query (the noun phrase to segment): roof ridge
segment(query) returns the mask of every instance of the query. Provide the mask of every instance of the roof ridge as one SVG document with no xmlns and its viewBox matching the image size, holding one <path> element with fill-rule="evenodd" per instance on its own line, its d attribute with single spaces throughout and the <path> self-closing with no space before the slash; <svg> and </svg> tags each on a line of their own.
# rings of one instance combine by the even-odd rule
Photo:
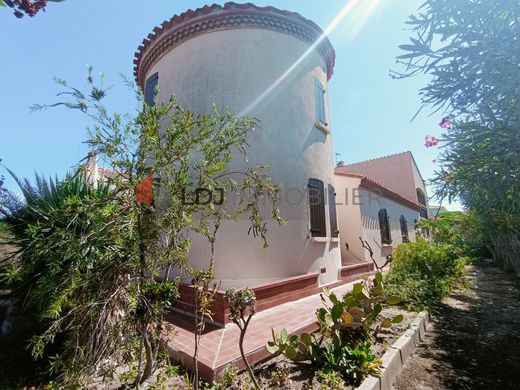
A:
<svg viewBox="0 0 520 390">
<path fill-rule="evenodd" d="M 409 153 L 412 154 L 411 151 L 402 151 L 404 152 L 400 152 L 387 155 L 383 156 L 376 157 L 374 158 L 361 161 L 348 164 L 345 164 L 344 167 L 352 166 L 355 165 L 362 164 L 387 158 L 405 154 Z"/>
</svg>

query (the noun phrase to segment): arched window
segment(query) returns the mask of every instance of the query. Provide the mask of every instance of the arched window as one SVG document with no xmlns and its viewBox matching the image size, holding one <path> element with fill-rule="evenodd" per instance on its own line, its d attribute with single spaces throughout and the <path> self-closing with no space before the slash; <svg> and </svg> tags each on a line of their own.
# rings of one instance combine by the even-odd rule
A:
<svg viewBox="0 0 520 390">
<path fill-rule="evenodd" d="M 424 192 L 421 189 L 417 188 L 416 190 L 418 203 L 422 206 L 426 206 L 426 200 Z"/>
<path fill-rule="evenodd" d="M 378 214 L 379 220 L 381 238 L 382 244 L 391 244 L 392 240 L 391 239 L 391 235 L 390 231 L 389 220 L 386 209 L 380 209 Z"/>
<path fill-rule="evenodd" d="M 157 88 L 158 80 L 159 76 L 158 73 L 155 73 L 149 77 L 146 81 L 144 94 L 145 102 L 148 106 L 152 107 L 155 105 L 155 101 L 157 92 Z"/>
<path fill-rule="evenodd" d="M 401 215 L 400 218 L 400 224 L 402 240 L 403 243 L 409 242 L 408 226 L 407 221 L 404 215 Z"/>
<path fill-rule="evenodd" d="M 417 200 L 420 206 L 421 206 L 420 215 L 420 216 L 424 218 L 428 218 L 427 207 L 426 198 L 425 194 L 421 189 L 417 188 L 416 191 L 417 196 Z"/>
</svg>

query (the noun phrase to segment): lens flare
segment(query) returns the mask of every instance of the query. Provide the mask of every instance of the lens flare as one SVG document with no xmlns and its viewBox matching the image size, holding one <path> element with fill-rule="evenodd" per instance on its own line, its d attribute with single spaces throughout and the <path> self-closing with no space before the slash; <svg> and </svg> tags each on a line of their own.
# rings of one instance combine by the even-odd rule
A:
<svg viewBox="0 0 520 390">
<path fill-rule="evenodd" d="M 345 19 L 355 8 L 360 2 L 360 0 L 350 0 L 341 10 L 338 14 L 324 30 L 318 39 L 272 84 L 251 103 L 239 113 L 239 116 L 243 116 L 251 114 L 252 110 L 259 104 L 278 87 L 279 87 L 282 82 L 288 78 L 291 74 L 317 47 L 335 29 L 341 21 Z"/>
<path fill-rule="evenodd" d="M 352 14 L 348 21 L 352 22 L 348 28 L 347 37 L 346 35 L 348 41 L 353 41 L 361 31 L 374 13 L 379 9 L 382 4 L 382 0 L 369 0 L 365 1 L 362 7 L 357 7 L 357 12 Z"/>
</svg>

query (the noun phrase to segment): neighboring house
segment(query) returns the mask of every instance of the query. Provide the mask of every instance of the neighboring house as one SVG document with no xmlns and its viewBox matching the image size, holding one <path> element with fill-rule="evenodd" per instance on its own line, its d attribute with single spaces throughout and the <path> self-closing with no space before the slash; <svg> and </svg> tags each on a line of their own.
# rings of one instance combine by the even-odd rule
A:
<svg viewBox="0 0 520 390">
<path fill-rule="evenodd" d="M 338 166 L 335 171 L 359 174 L 368 177 L 384 186 L 394 192 L 421 205 L 421 218 L 428 218 L 428 207 L 426 186 L 413 156 L 410 151 L 400 153 L 391 155 L 351 164 Z"/>
<path fill-rule="evenodd" d="M 89 155 L 84 166 L 84 172 L 85 178 L 88 183 L 93 186 L 97 186 L 98 182 L 108 182 L 120 176 L 120 173 L 112 169 L 104 168 L 99 166 L 98 163 L 97 156 L 93 155 Z"/>
<path fill-rule="evenodd" d="M 338 219 L 341 242 L 341 252 L 343 265 L 371 261 L 368 250 L 364 248 L 361 240 L 370 246 L 374 253 L 374 259 L 379 265 L 383 265 L 386 261 L 385 257 L 390 254 L 397 245 L 406 242 L 415 240 L 415 223 L 422 217 L 427 214 L 426 189 L 420 173 L 410 152 L 399 154 L 349 165 L 340 162 L 335 170 L 335 182 Z"/>
<path fill-rule="evenodd" d="M 434 205 L 430 205 L 428 208 L 428 214 L 430 219 L 434 219 L 440 214 L 448 211 L 444 206 Z"/>
</svg>

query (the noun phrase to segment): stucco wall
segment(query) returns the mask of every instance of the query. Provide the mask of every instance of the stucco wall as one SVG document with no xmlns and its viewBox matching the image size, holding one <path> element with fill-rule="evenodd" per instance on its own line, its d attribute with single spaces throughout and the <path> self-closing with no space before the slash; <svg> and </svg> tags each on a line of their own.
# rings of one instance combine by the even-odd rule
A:
<svg viewBox="0 0 520 390">
<path fill-rule="evenodd" d="M 362 235 L 362 222 L 361 209 L 359 206 L 359 191 L 360 179 L 358 178 L 336 175 L 335 178 L 335 186 L 336 192 L 338 221 L 341 240 L 341 257 L 343 265 L 365 261 L 365 254 L 359 239 Z"/>
<path fill-rule="evenodd" d="M 363 227 L 363 236 L 372 248 L 374 252 L 374 257 L 381 266 L 385 261 L 385 255 L 390 253 L 398 245 L 402 243 L 401 231 L 399 218 L 403 214 L 407 220 L 409 237 L 409 241 L 415 241 L 415 231 L 414 227 L 415 221 L 419 219 L 419 212 L 378 194 L 361 188 L 360 193 L 362 199 L 369 199 L 372 195 L 372 201 L 361 202 L 360 206 L 361 210 Z M 381 239 L 378 213 L 381 208 L 386 208 L 389 219 L 392 243 L 389 247 L 381 244 Z M 369 259 L 368 254 L 365 258 Z"/>
<path fill-rule="evenodd" d="M 362 246 L 359 237 L 368 242 L 374 252 L 374 257 L 378 264 L 382 265 L 385 261 L 385 255 L 390 253 L 398 245 L 402 243 L 402 238 L 399 217 L 404 215 L 408 223 L 409 241 L 416 241 L 414 225 L 419 216 L 419 212 L 384 196 L 376 191 L 370 191 L 360 186 L 360 178 L 336 175 L 336 193 L 349 194 L 349 203 L 338 204 L 338 216 L 340 233 L 342 241 L 341 255 L 344 264 L 359 261 L 371 261 L 369 254 Z M 390 246 L 382 245 L 378 213 L 381 208 L 386 208 L 389 219 L 392 243 Z M 345 247 L 348 242 L 349 248 Z"/>
<path fill-rule="evenodd" d="M 283 183 L 286 190 L 282 195 L 280 211 L 288 223 L 281 227 L 272 222 L 268 222 L 270 247 L 264 251 L 260 240 L 247 236 L 248 221 L 226 222 L 221 226 L 216 247 L 216 272 L 224 287 L 237 286 L 312 272 L 319 272 L 322 267 L 327 269 L 319 278 L 321 285 L 337 280 L 340 263 L 339 243 L 329 239 L 319 243 L 311 240 L 309 230 L 309 207 L 306 191 L 309 178 L 318 178 L 326 185 L 333 183 L 332 144 L 331 135 L 315 127 L 315 79 L 319 79 L 327 91 L 326 65 L 323 57 L 312 51 L 276 89 L 247 113 L 260 120 L 260 128 L 249 137 L 248 162 L 238 155 L 231 165 L 232 170 L 268 163 L 273 181 Z M 167 99 L 173 92 L 181 105 L 196 113 L 210 113 L 214 102 L 221 111 L 228 105 L 236 113 L 240 113 L 265 91 L 301 57 L 310 45 L 289 35 L 261 29 L 242 28 L 231 30 L 215 31 L 198 36 L 182 43 L 161 58 L 148 72 L 147 77 L 159 72 L 159 100 Z M 195 267 L 206 266 L 209 256 L 208 246 L 195 236 L 189 259 Z M 326 211 L 328 238 L 330 234 L 328 205 Z"/>
</svg>

